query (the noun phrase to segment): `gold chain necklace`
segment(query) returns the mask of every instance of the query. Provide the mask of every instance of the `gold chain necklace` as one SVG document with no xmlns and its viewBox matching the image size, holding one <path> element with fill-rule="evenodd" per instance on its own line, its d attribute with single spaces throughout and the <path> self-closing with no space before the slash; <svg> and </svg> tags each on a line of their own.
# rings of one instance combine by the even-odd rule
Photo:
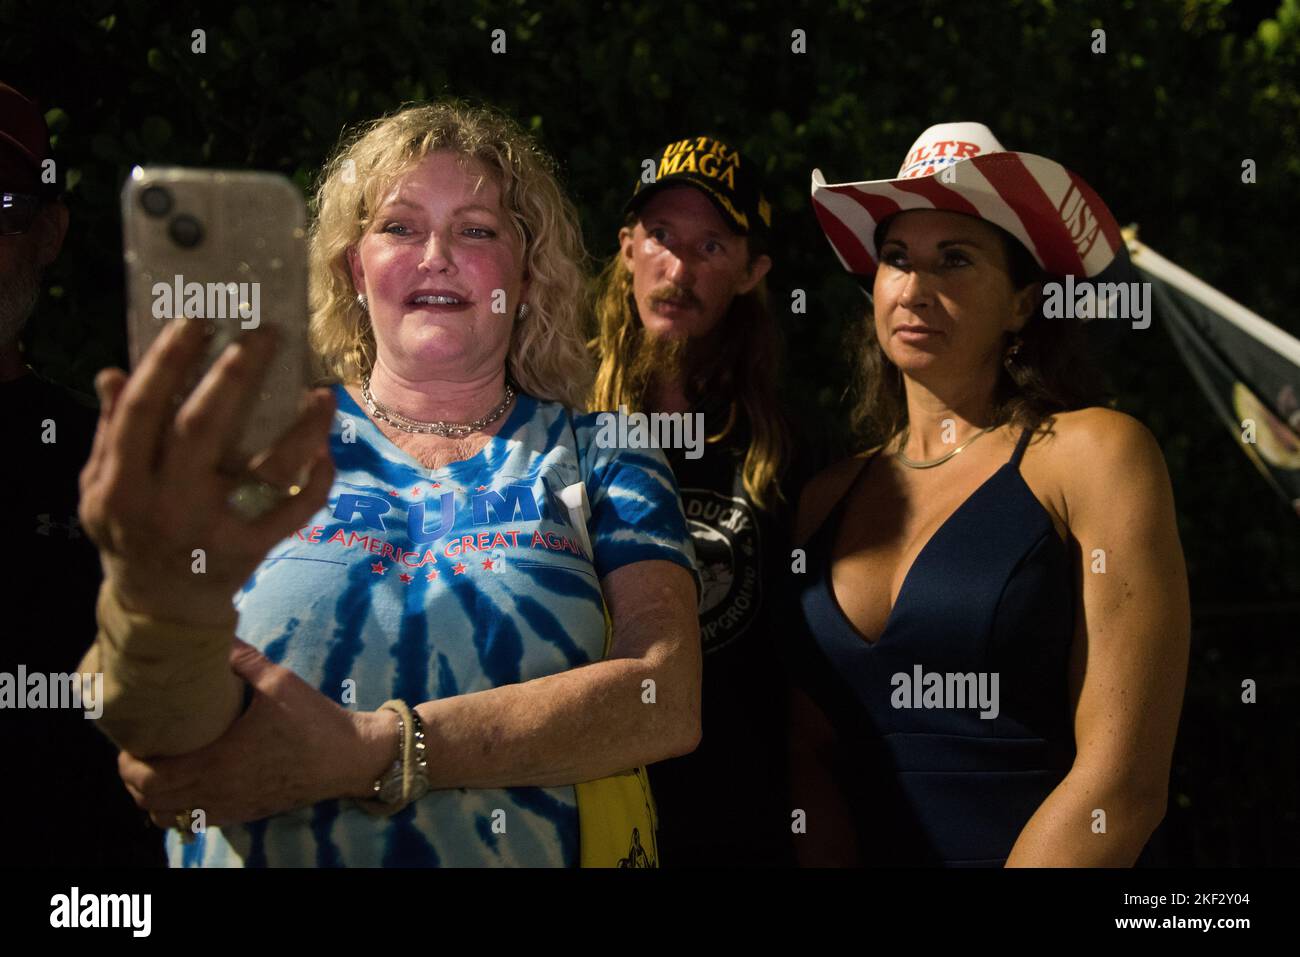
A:
<svg viewBox="0 0 1300 957">
<path fill-rule="evenodd" d="M 432 434 L 447 437 L 461 438 L 481 430 L 501 417 L 509 406 L 515 395 L 513 388 L 507 381 L 502 402 L 484 417 L 469 423 L 427 422 L 412 419 L 381 404 L 373 396 L 370 389 L 371 377 L 367 376 L 362 387 L 362 395 L 371 416 L 388 422 L 398 429 L 412 434 Z"/>
<path fill-rule="evenodd" d="M 910 468 L 917 469 L 931 468 L 942 464 L 958 454 L 983 435 L 996 428 L 996 425 L 992 425 L 976 433 L 967 440 L 945 454 L 935 459 L 927 461 L 918 461 L 908 458 L 903 450 L 910 435 L 910 424 L 904 431 L 898 450 L 895 455 L 899 462 Z"/>
</svg>

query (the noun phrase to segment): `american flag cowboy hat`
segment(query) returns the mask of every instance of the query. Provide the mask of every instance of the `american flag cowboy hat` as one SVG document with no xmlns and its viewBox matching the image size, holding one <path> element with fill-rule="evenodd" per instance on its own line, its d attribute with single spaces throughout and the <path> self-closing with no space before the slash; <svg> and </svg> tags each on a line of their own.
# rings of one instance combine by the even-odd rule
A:
<svg viewBox="0 0 1300 957">
<path fill-rule="evenodd" d="M 1083 179 L 1053 160 L 1037 155 L 1005 150 L 986 126 L 969 121 L 932 125 L 913 143 L 895 179 L 827 184 L 819 169 L 812 172 L 812 203 L 820 224 L 845 269 L 860 276 L 872 276 L 878 267 L 875 233 L 880 223 L 897 212 L 920 209 L 936 209 L 968 214 L 996 224 L 1018 239 L 1049 274 L 1093 279 L 1107 268 L 1124 249 L 1120 227 L 1103 201 Z"/>
</svg>

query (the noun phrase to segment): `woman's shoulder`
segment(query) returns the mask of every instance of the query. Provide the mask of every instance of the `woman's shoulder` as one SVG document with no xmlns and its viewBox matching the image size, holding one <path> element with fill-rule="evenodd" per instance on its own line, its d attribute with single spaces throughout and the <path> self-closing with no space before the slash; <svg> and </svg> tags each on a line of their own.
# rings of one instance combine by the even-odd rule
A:
<svg viewBox="0 0 1300 957">
<path fill-rule="evenodd" d="M 554 435 L 554 425 L 559 418 L 567 421 L 572 444 L 581 464 L 584 475 L 597 482 L 612 480 L 617 477 L 619 481 L 639 483 L 636 473 L 644 473 L 648 482 L 677 491 L 671 468 L 664 453 L 658 445 L 629 434 L 626 423 L 621 425 L 617 413 L 602 411 L 587 412 L 555 401 L 535 400 L 538 406 L 537 417 L 547 428 L 548 435 Z"/>
<path fill-rule="evenodd" d="M 1143 423 L 1128 414 L 1110 408 L 1097 406 L 1057 413 L 1044 424 L 1034 442 L 1051 451 L 1053 458 L 1075 464 L 1085 464 L 1089 461 L 1106 462 L 1140 456 L 1160 455 L 1159 445 L 1155 437 Z"/>
<path fill-rule="evenodd" d="M 1147 494 L 1152 488 L 1169 485 L 1168 473 L 1158 441 L 1144 424 L 1130 415 L 1106 407 L 1091 407 L 1056 414 L 1045 424 L 1029 447 L 1038 446 L 1041 451 L 1031 452 L 1037 460 L 1030 467 L 1044 470 L 1059 489 L 1062 502 L 1068 514 L 1087 501 L 1121 506 L 1131 496 Z"/>
</svg>

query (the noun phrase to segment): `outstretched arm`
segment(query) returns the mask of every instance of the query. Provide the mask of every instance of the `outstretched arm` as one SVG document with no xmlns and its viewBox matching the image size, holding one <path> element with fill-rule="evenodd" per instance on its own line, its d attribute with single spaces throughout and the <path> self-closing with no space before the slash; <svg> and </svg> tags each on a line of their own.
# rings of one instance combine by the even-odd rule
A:
<svg viewBox="0 0 1300 957">
<path fill-rule="evenodd" d="M 152 346 L 133 375 L 107 369 L 95 380 L 101 399 L 101 414 L 91 456 L 81 475 L 81 521 L 100 550 L 105 575 L 99 607 L 100 633 L 80 668 L 104 674 L 105 700 L 99 727 L 122 748 L 137 754 L 181 754 L 219 738 L 238 713 L 244 685 L 228 666 L 237 622 L 231 598 L 274 544 L 295 530 L 324 503 L 334 475 L 327 444 L 334 402 L 327 389 L 313 393 L 297 420 L 258 469 L 265 480 L 289 488 L 305 466 L 312 469 L 304 489 L 252 523 L 240 519 L 225 504 L 235 481 L 216 470 L 225 438 L 239 424 L 246 396 L 256 388 L 273 352 L 273 340 L 255 332 L 228 348 L 177 411 L 171 403 L 207 349 L 201 322 L 173 321 Z"/>
</svg>

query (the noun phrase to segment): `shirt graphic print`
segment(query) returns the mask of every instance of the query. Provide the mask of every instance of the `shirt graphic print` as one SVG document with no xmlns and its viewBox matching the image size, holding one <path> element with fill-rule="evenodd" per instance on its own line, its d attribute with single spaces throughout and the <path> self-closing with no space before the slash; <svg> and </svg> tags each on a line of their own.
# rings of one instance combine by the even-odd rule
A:
<svg viewBox="0 0 1300 957">
<path fill-rule="evenodd" d="M 416 703 L 495 688 L 565 671 L 602 658 L 606 625 L 599 580 L 622 566 L 645 560 L 667 560 L 693 571 L 693 556 L 672 473 L 659 450 L 602 449 L 595 443 L 596 415 L 572 416 L 563 406 L 522 395 L 481 453 L 431 472 L 389 441 L 340 385 L 330 443 L 337 473 L 327 506 L 271 552 L 238 596 L 239 636 L 346 708 L 372 710 L 393 697 Z M 333 800 L 242 826 L 210 827 L 187 846 L 169 831 L 168 846 L 172 866 L 576 866 L 578 828 L 573 786 L 436 790 L 390 818 L 372 817 L 350 800 Z M 559 493 L 581 482 L 590 502 L 590 554 Z"/>
</svg>

